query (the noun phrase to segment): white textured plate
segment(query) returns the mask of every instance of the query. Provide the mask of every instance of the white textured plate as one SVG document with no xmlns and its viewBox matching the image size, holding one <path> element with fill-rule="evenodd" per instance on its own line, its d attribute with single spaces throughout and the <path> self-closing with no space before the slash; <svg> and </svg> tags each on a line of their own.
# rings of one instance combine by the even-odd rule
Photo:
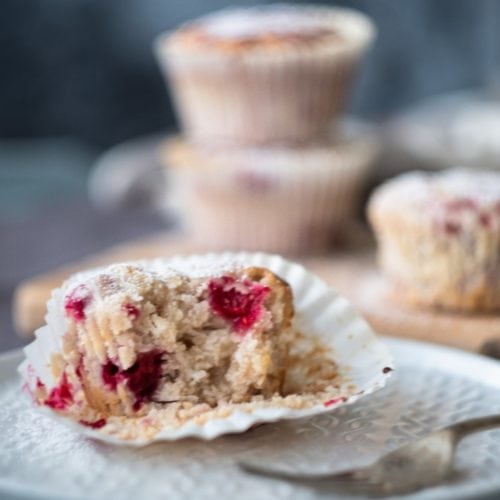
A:
<svg viewBox="0 0 500 500">
<path fill-rule="evenodd" d="M 126 443 L 132 445 L 144 445 L 152 441 L 180 439 L 186 437 L 197 437 L 203 439 L 213 439 L 223 434 L 242 432 L 257 424 L 285 419 L 296 419 L 328 412 L 343 405 L 352 403 L 384 386 L 393 365 L 392 357 L 386 347 L 376 336 L 368 325 L 350 305 L 347 300 L 341 297 L 317 277 L 300 265 L 288 261 L 279 256 L 260 253 L 224 253 L 186 256 L 143 262 L 144 266 L 152 270 L 161 270 L 167 266 L 193 276 L 197 276 L 218 271 L 229 263 L 266 267 L 287 281 L 293 290 L 296 314 L 295 325 L 304 335 L 321 338 L 321 342 L 331 350 L 331 355 L 343 379 L 340 389 L 333 392 L 326 398 L 316 398 L 314 406 L 298 409 L 281 404 L 260 406 L 250 404 L 233 406 L 232 414 L 224 418 L 212 418 L 201 424 L 190 421 L 178 427 L 163 427 L 155 437 L 130 439 Z M 48 305 L 47 325 L 36 332 L 36 339 L 25 350 L 29 363 L 45 385 L 50 388 L 57 384 L 47 368 L 51 352 L 61 344 L 61 336 L 65 331 L 62 301 L 63 291 L 56 291 Z M 119 444 L 121 440 L 116 436 L 108 434 L 108 425 L 96 431 L 80 425 L 53 412 L 54 417 L 87 435 Z M 27 370 L 28 363 L 24 363 L 21 371 L 29 383 L 37 384 L 32 370 Z M 95 272 L 95 270 L 83 273 L 72 281 L 78 282 L 84 276 Z M 325 404 L 330 400 L 336 403 Z M 48 412 L 48 408 L 40 408 Z"/>
<path fill-rule="evenodd" d="M 176 500 L 189 498 L 223 500 L 285 499 L 308 500 L 326 497 L 314 490 L 277 481 L 260 479 L 244 475 L 234 466 L 237 460 L 257 460 L 271 465 L 317 471 L 333 470 L 367 463 L 384 451 L 422 436 L 432 429 L 466 418 L 500 412 L 500 363 L 480 356 L 427 344 L 387 338 L 387 343 L 395 356 L 398 369 L 385 388 L 354 405 L 344 407 L 335 412 L 306 419 L 268 424 L 239 435 L 225 436 L 210 442 L 190 439 L 169 443 L 157 443 L 141 449 L 117 447 L 89 440 L 34 410 L 26 399 L 19 397 L 20 380 L 14 369 L 22 358 L 21 352 L 4 355 L 0 358 L 0 498 L 16 493 L 26 498 L 133 499 L 139 498 Z M 409 499 L 462 499 L 489 493 L 492 499 L 500 495 L 500 429 L 470 436 L 459 446 L 456 464 L 463 474 L 448 484 L 405 497 Z M 330 492 L 329 498 L 341 498 Z"/>
</svg>

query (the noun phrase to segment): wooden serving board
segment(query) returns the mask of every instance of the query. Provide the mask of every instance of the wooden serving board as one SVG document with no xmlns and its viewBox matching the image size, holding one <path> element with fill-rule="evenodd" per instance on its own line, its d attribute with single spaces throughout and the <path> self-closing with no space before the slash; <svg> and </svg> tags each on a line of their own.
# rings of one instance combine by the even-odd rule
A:
<svg viewBox="0 0 500 500">
<path fill-rule="evenodd" d="M 383 334 L 434 342 L 500 357 L 500 316 L 476 316 L 427 311 L 405 308 L 391 302 L 387 295 L 385 283 L 376 268 L 373 247 L 365 241 L 362 246 L 368 250 L 346 250 L 330 255 L 297 259 L 322 278 L 340 293 L 346 296 L 368 321 L 376 331 Z M 185 237 L 160 235 L 146 239 L 116 246 L 82 260 L 20 283 L 16 290 L 13 305 L 13 315 L 16 328 L 20 335 L 30 337 L 35 329 L 43 324 L 46 303 L 52 289 L 59 286 L 70 274 L 83 269 L 125 260 L 160 257 L 183 253 L 193 253 L 207 251 Z"/>
</svg>

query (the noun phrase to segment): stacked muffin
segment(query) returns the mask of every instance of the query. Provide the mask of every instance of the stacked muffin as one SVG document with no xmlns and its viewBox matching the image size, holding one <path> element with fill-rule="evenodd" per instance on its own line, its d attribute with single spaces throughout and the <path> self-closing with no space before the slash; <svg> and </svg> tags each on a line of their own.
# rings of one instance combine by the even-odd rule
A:
<svg viewBox="0 0 500 500">
<path fill-rule="evenodd" d="M 365 16 L 350 10 L 329 7 L 276 5 L 256 8 L 225 10 L 199 19 L 157 39 L 157 53 L 169 80 L 184 134 L 168 141 L 162 151 L 162 158 L 169 167 L 171 186 L 182 206 L 186 221 L 194 237 L 213 248 L 256 249 L 289 254 L 324 249 L 353 213 L 364 176 L 376 153 L 376 142 L 365 134 L 346 134 L 338 124 L 349 91 L 354 73 L 374 34 L 374 27 Z"/>
</svg>

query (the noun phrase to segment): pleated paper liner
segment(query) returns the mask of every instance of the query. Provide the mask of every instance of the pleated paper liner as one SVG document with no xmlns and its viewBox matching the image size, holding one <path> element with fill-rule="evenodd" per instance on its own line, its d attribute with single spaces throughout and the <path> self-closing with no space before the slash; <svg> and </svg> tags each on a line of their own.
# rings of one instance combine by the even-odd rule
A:
<svg viewBox="0 0 500 500">
<path fill-rule="evenodd" d="M 260 253 L 226 253 L 216 254 L 184 256 L 138 263 L 154 271 L 170 267 L 192 276 L 200 275 L 208 263 L 212 269 L 216 264 L 223 268 L 227 263 L 266 267 L 288 282 L 293 290 L 296 313 L 295 328 L 297 332 L 291 352 L 285 385 L 286 396 L 277 395 L 268 400 L 259 400 L 237 404 L 226 403 L 182 421 L 174 421 L 165 414 L 163 420 L 161 410 L 155 410 L 155 422 L 152 430 L 151 415 L 135 418 L 110 416 L 101 428 L 95 429 L 79 424 L 77 418 L 66 416 L 45 406 L 37 406 L 40 410 L 86 436 L 112 443 L 141 446 L 156 441 L 171 441 L 186 437 L 192 437 L 209 440 L 225 434 L 242 432 L 257 424 L 306 417 L 328 412 L 347 404 L 351 404 L 384 386 L 393 368 L 393 360 L 385 345 L 379 340 L 367 324 L 355 311 L 348 302 L 302 266 L 288 261 L 279 256 Z M 50 389 L 57 383 L 50 370 L 51 355 L 61 350 L 61 339 L 65 332 L 63 298 L 65 286 L 60 289 L 55 290 L 48 304 L 47 325 L 37 330 L 35 340 L 25 348 L 26 359 L 20 367 L 26 388 L 33 391 L 40 382 Z M 100 270 L 94 270 L 74 276 L 66 286 L 72 286 L 81 279 Z"/>
<path fill-rule="evenodd" d="M 171 216 L 172 212 L 178 212 L 194 241 L 214 250 L 256 250 L 293 255 L 324 251 L 345 230 L 355 217 L 364 185 L 378 152 L 378 142 L 374 135 L 359 126 L 355 131 L 332 137 L 325 143 L 301 147 L 246 148 L 220 147 L 205 144 L 194 144 L 175 136 L 165 142 L 160 154 L 164 164 L 167 184 L 164 210 Z"/>
</svg>

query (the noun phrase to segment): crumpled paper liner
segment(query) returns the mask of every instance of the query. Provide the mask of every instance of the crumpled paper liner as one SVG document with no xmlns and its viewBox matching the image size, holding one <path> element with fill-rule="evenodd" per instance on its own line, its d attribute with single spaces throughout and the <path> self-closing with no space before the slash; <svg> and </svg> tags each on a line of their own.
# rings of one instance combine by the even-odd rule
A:
<svg viewBox="0 0 500 500">
<path fill-rule="evenodd" d="M 292 351 L 287 382 L 290 390 L 301 386 L 304 394 L 292 394 L 238 404 L 226 404 L 190 417 L 174 425 L 167 418 L 155 429 L 147 425 L 148 416 L 139 418 L 109 417 L 106 425 L 98 430 L 80 425 L 77 421 L 43 406 L 37 407 L 44 413 L 74 428 L 77 432 L 106 442 L 140 446 L 156 441 L 171 441 L 186 437 L 193 437 L 209 440 L 225 434 L 242 432 L 257 424 L 317 415 L 356 401 L 384 386 L 393 369 L 393 360 L 388 350 L 367 324 L 354 310 L 348 302 L 302 266 L 288 261 L 279 256 L 260 253 L 225 253 L 203 255 L 183 256 L 140 263 L 154 270 L 167 266 L 194 276 L 207 260 L 213 263 L 240 263 L 244 265 L 266 267 L 288 282 L 293 289 L 296 312 L 295 327 L 298 333 Z M 57 385 L 49 367 L 52 354 L 61 349 L 61 340 L 66 328 L 62 305 L 63 289 L 56 289 L 48 303 L 47 324 L 36 331 L 36 339 L 24 349 L 26 359 L 19 368 L 28 392 L 35 390 L 38 378 L 49 388 Z M 81 273 L 70 281 L 78 281 L 85 273 Z M 335 372 L 323 368 L 328 366 L 335 367 Z"/>
</svg>

